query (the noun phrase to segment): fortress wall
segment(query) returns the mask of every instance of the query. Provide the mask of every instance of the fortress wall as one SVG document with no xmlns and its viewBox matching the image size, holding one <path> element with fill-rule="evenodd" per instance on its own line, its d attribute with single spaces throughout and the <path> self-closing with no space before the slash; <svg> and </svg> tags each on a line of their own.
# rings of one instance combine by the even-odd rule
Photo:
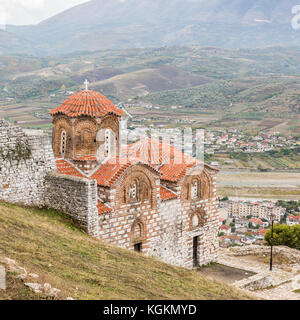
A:
<svg viewBox="0 0 300 320">
<path fill-rule="evenodd" d="M 69 216 L 74 223 L 88 234 L 98 238 L 100 234 L 99 219 L 97 205 L 97 184 L 96 180 L 88 180 L 88 179 L 50 173 L 45 178 L 45 203 L 46 207 L 54 209 Z"/>
<path fill-rule="evenodd" d="M 22 130 L 20 127 L 12 126 L 5 120 L 0 120 L 0 199 L 7 202 L 25 205 L 36 206 L 42 207 L 44 203 L 44 191 L 45 187 L 44 180 L 46 174 L 51 171 L 55 170 L 55 163 L 51 143 L 49 138 L 43 131 L 33 130 Z"/>
</svg>

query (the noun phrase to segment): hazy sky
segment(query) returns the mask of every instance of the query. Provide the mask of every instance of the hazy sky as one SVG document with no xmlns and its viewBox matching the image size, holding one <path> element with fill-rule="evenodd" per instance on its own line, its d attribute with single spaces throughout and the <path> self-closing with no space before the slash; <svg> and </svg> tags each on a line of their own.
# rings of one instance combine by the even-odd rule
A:
<svg viewBox="0 0 300 320">
<path fill-rule="evenodd" d="M 28 24 L 35 24 L 56 14 L 69 8 L 82 3 L 90 1 L 88 0 L 0 0 L 0 25 L 11 24 L 19 25 Z"/>
</svg>

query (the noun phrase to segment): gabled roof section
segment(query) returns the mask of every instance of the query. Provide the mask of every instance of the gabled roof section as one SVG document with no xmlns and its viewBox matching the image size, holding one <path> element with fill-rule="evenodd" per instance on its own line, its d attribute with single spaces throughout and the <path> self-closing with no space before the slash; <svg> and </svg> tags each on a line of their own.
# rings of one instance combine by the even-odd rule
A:
<svg viewBox="0 0 300 320">
<path fill-rule="evenodd" d="M 77 168 L 67 161 L 63 159 L 56 159 L 56 162 L 57 170 L 59 174 L 75 176 L 85 178 L 87 177 L 81 173 Z"/>
<path fill-rule="evenodd" d="M 70 97 L 62 104 L 57 108 L 51 110 L 51 115 L 59 114 L 63 114 L 69 117 L 87 116 L 96 117 L 102 117 L 110 113 L 114 114 L 118 116 L 122 116 L 123 111 L 117 108 L 112 102 L 99 92 L 88 90 L 84 90 L 76 93 Z"/>
<path fill-rule="evenodd" d="M 134 165 L 138 165 L 139 164 L 147 166 L 151 170 L 155 172 L 156 174 L 160 175 L 160 172 L 155 169 L 155 168 L 144 162 L 141 159 L 137 158 L 117 157 L 113 157 L 99 167 L 89 178 L 97 180 L 98 185 L 108 187 L 115 183 L 128 168 Z"/>
<path fill-rule="evenodd" d="M 131 164 L 125 159 L 115 158 L 113 158 L 108 161 L 100 166 L 92 175 L 90 178 L 93 179 L 97 180 L 97 184 L 100 185 L 108 187 L 116 181 L 118 180 L 118 179 L 122 174 Z"/>
<path fill-rule="evenodd" d="M 122 151 L 130 156 L 134 156 L 139 158 L 152 165 L 152 166 L 165 164 L 166 163 L 179 163 L 177 164 L 186 163 L 195 163 L 196 159 L 180 151 L 173 146 L 169 144 L 156 139 L 144 138 L 130 145 L 124 147 Z"/>
<path fill-rule="evenodd" d="M 188 164 L 182 163 L 184 164 L 176 164 L 170 163 L 172 164 L 166 164 L 159 168 L 159 170 L 162 174 L 161 179 L 164 180 L 173 182 L 177 182 L 183 178 L 186 174 L 188 169 L 194 167 L 195 163 Z"/>
<path fill-rule="evenodd" d="M 162 201 L 165 201 L 174 199 L 178 198 L 177 194 L 176 194 L 172 191 L 166 188 L 161 186 L 160 189 L 160 196 Z"/>
<path fill-rule="evenodd" d="M 105 213 L 109 213 L 112 212 L 112 209 L 110 208 L 99 200 L 98 201 L 97 207 L 98 211 L 98 214 L 101 215 Z"/>
<path fill-rule="evenodd" d="M 186 174 L 188 170 L 192 168 L 197 164 L 197 160 L 191 156 L 184 153 L 173 146 L 160 140 L 146 138 L 137 142 L 122 148 L 122 152 L 130 157 L 131 156 L 135 156 L 142 159 L 150 165 L 157 168 L 161 174 L 161 179 L 166 181 L 177 182 L 183 178 Z"/>
</svg>

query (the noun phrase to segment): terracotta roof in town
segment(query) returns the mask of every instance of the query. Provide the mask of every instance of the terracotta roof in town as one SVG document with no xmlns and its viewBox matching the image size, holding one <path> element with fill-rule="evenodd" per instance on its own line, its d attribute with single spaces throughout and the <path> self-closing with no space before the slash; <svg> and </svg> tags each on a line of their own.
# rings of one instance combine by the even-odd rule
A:
<svg viewBox="0 0 300 320">
<path fill-rule="evenodd" d="M 51 115 L 60 114 L 58 113 L 64 114 L 70 117 L 86 116 L 97 117 L 102 117 L 109 113 L 112 113 L 120 116 L 124 113 L 122 110 L 117 108 L 112 102 L 99 92 L 88 90 L 83 90 L 76 93 L 70 97 L 63 103 L 57 108 L 51 110 Z"/>
<path fill-rule="evenodd" d="M 99 215 L 106 213 L 112 212 L 112 209 L 110 208 L 106 205 L 100 201 L 98 200 L 97 208 L 98 210 Z"/>
<path fill-rule="evenodd" d="M 67 161 L 63 159 L 57 159 L 56 162 L 57 170 L 59 174 L 69 175 L 74 176 L 81 177 L 85 177 L 80 171 L 76 169 L 76 167 L 72 165 L 72 164 Z"/>
<path fill-rule="evenodd" d="M 268 230 L 266 229 L 259 229 L 258 234 L 261 235 L 265 235 L 266 234 Z"/>
<path fill-rule="evenodd" d="M 253 222 L 260 225 L 263 225 L 263 221 L 261 219 L 257 218 L 252 218 L 254 219 L 249 219 L 250 222 Z"/>
<path fill-rule="evenodd" d="M 300 215 L 298 216 L 289 215 L 287 218 L 288 220 L 293 221 L 298 221 L 298 219 L 300 223 Z"/>
<path fill-rule="evenodd" d="M 232 228 L 231 227 L 227 225 L 222 225 L 221 224 L 220 229 L 228 230 Z"/>
<path fill-rule="evenodd" d="M 161 186 L 160 189 L 160 195 L 162 200 L 164 201 L 168 200 L 175 199 L 178 197 L 177 194 L 176 194 L 170 190 L 167 189 Z"/>
</svg>

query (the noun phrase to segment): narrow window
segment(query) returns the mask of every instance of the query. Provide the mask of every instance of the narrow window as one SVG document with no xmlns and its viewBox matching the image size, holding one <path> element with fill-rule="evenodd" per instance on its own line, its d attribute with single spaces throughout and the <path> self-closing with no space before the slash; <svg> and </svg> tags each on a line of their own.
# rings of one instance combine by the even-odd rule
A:
<svg viewBox="0 0 300 320">
<path fill-rule="evenodd" d="M 130 200 L 133 201 L 137 199 L 137 186 L 135 182 L 130 188 L 129 193 Z"/>
<path fill-rule="evenodd" d="M 197 228 L 199 225 L 199 219 L 198 215 L 194 214 L 196 215 L 193 216 L 192 223 L 193 228 Z"/>
<path fill-rule="evenodd" d="M 198 181 L 194 181 L 192 184 L 191 189 L 191 199 L 196 199 L 198 196 Z"/>
<path fill-rule="evenodd" d="M 61 133 L 61 155 L 64 156 L 66 151 L 66 131 L 63 130 Z"/>
<path fill-rule="evenodd" d="M 199 237 L 197 236 L 193 238 L 193 267 L 198 267 L 199 263 L 198 262 L 198 243 Z"/>
<path fill-rule="evenodd" d="M 111 134 L 109 129 L 105 130 L 105 155 L 107 158 L 110 154 L 111 150 Z"/>
</svg>

